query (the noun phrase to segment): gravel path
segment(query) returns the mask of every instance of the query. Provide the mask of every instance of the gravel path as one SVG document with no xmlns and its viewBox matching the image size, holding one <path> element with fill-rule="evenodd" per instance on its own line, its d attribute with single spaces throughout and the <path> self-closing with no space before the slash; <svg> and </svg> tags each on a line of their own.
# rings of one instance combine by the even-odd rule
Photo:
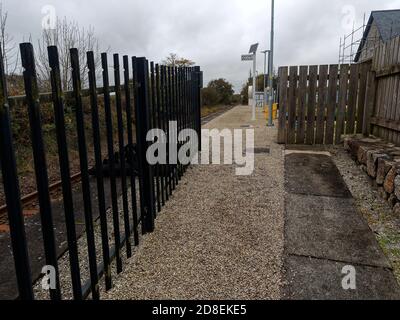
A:
<svg viewBox="0 0 400 320">
<path fill-rule="evenodd" d="M 125 271 L 114 280 L 114 289 L 101 297 L 106 299 L 279 299 L 281 295 L 281 281 L 283 249 L 284 174 L 282 148 L 273 142 L 277 130 L 266 128 L 263 115 L 259 112 L 257 122 L 250 122 L 250 109 L 246 107 L 237 107 L 212 121 L 205 127 L 238 129 L 245 125 L 255 125 L 256 147 L 270 147 L 270 154 L 255 154 L 255 170 L 252 176 L 235 176 L 235 166 L 225 165 L 193 166 L 186 174 L 173 196 L 157 219 L 155 233 L 145 236 L 138 251 L 125 267 Z"/>
</svg>

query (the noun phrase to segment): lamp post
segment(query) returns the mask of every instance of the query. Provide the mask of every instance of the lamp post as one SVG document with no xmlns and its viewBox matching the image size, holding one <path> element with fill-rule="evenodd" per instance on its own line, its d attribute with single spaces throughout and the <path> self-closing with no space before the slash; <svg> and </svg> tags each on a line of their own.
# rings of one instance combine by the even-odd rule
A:
<svg viewBox="0 0 400 320">
<path fill-rule="evenodd" d="M 253 61 L 253 96 L 252 115 L 252 120 L 255 121 L 256 119 L 256 59 L 258 46 L 259 44 L 257 43 L 255 44 L 254 44 L 250 47 L 249 54 L 245 55 L 242 55 L 242 61 Z"/>
<path fill-rule="evenodd" d="M 269 70 L 269 82 L 270 94 L 269 101 L 270 99 L 269 108 L 268 126 L 274 126 L 272 117 L 273 101 L 273 71 L 274 51 L 274 0 L 272 0 L 271 7 L 271 28 L 270 49 Z"/>
<path fill-rule="evenodd" d="M 252 121 L 255 121 L 256 119 L 256 76 L 256 52 L 253 52 L 253 93 L 253 98 L 252 115 Z"/>
<path fill-rule="evenodd" d="M 272 51 L 268 50 L 265 50 L 261 52 L 264 54 L 264 106 L 266 106 L 268 105 L 269 97 L 267 87 L 268 82 L 267 73 L 267 52 L 268 54 L 268 70 L 269 70 L 270 52 Z"/>
</svg>

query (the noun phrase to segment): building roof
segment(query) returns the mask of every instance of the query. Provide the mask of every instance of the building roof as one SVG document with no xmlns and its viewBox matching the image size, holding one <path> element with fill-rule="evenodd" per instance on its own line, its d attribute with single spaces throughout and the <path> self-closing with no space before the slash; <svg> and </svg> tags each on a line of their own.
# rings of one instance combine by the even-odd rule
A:
<svg viewBox="0 0 400 320">
<path fill-rule="evenodd" d="M 372 11 L 365 31 L 362 39 L 360 45 L 359 49 L 355 58 L 356 63 L 358 61 L 362 50 L 361 50 L 364 45 L 368 35 L 373 22 L 375 22 L 379 32 L 382 41 L 385 42 L 395 37 L 400 36 L 400 9 L 396 10 L 390 10 Z"/>
</svg>

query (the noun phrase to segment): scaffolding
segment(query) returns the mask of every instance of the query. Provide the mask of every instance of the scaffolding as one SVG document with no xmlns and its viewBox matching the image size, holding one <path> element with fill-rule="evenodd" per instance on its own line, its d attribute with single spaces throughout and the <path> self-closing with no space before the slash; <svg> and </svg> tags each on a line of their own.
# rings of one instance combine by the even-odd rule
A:
<svg viewBox="0 0 400 320">
<path fill-rule="evenodd" d="M 358 54 L 362 58 L 365 52 L 369 51 L 372 52 L 382 42 L 382 38 L 379 36 L 374 37 L 370 35 L 364 39 L 364 34 L 367 28 L 372 26 L 366 23 L 366 17 L 364 13 L 363 23 L 360 27 L 356 28 L 354 22 L 353 25 L 352 32 L 340 38 L 339 53 L 339 60 L 338 58 L 339 65 L 344 64 L 350 64 L 355 63 L 355 59 Z M 393 39 L 393 32 L 394 24 L 399 22 L 392 21 L 389 39 Z M 369 56 L 368 52 L 365 56 Z"/>
</svg>

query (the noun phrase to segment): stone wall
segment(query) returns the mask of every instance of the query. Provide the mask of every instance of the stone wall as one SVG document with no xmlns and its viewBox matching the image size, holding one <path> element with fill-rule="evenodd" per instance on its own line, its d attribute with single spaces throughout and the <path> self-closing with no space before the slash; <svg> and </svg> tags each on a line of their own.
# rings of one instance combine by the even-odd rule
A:
<svg viewBox="0 0 400 320">
<path fill-rule="evenodd" d="M 376 138 L 366 138 L 362 136 L 350 136 L 345 138 L 344 143 L 345 148 L 352 156 L 371 179 L 373 179 L 379 189 L 379 192 L 383 198 L 389 202 L 395 213 L 400 215 L 400 147 L 396 147 L 395 145 Z"/>
</svg>

